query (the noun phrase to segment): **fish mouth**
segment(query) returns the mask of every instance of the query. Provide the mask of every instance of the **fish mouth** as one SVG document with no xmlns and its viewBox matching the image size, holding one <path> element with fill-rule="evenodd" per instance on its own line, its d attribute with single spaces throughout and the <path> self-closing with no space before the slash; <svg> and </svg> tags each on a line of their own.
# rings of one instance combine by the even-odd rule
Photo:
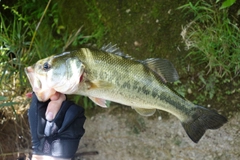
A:
<svg viewBox="0 0 240 160">
<path fill-rule="evenodd" d="M 34 74 L 34 70 L 31 66 L 29 67 L 24 68 L 26 74 L 32 87 L 34 92 L 35 92 L 34 87 L 34 79 L 35 81 Z"/>
<path fill-rule="evenodd" d="M 24 68 L 26 74 L 28 78 L 32 88 L 36 95 L 39 101 L 43 101 L 44 102 L 48 100 L 49 100 L 50 97 L 56 93 L 56 91 L 52 88 L 47 87 L 45 86 L 44 88 L 44 84 L 42 84 L 41 80 L 37 77 L 35 73 L 33 68 L 31 66 L 29 67 Z"/>
</svg>

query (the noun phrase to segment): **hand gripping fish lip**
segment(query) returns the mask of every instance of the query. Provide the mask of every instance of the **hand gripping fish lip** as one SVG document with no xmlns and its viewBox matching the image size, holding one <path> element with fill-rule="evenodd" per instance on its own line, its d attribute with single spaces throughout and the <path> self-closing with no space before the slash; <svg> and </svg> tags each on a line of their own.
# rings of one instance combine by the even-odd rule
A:
<svg viewBox="0 0 240 160">
<path fill-rule="evenodd" d="M 83 80 L 84 69 L 85 67 L 78 58 L 69 56 L 69 57 L 67 57 L 59 63 L 54 62 L 58 62 L 61 57 L 60 55 L 58 56 L 52 56 L 39 61 L 35 64 L 31 66 L 25 68 L 25 73 L 26 73 L 32 87 L 32 88 L 36 95 L 39 101 L 47 101 L 51 96 L 57 92 L 63 93 L 66 94 L 71 94 L 75 93 L 78 88 L 79 83 Z M 63 54 L 61 55 L 63 56 L 68 56 L 68 52 Z"/>
<path fill-rule="evenodd" d="M 38 76 L 36 76 L 36 75 L 33 68 L 30 66 L 31 67 L 26 67 L 25 69 L 25 73 L 26 73 L 32 87 L 33 91 L 36 94 L 39 101 L 43 101 L 43 102 L 48 100 L 51 96 L 55 94 L 56 92 L 53 88 L 49 88 L 42 83 L 42 82 Z"/>
</svg>

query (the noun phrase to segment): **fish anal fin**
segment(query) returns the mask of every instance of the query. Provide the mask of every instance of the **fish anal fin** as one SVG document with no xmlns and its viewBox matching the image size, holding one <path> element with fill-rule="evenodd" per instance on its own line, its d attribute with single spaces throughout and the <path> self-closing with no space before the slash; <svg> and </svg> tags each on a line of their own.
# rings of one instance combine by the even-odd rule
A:
<svg viewBox="0 0 240 160">
<path fill-rule="evenodd" d="M 93 102 L 101 107 L 105 108 L 109 107 L 107 105 L 107 101 L 104 99 L 99 98 L 95 97 L 90 97 L 89 95 L 89 97 Z"/>
<path fill-rule="evenodd" d="M 156 111 L 156 109 L 145 109 L 143 108 L 131 107 L 136 110 L 136 112 L 143 116 L 152 116 Z"/>
<path fill-rule="evenodd" d="M 156 73 L 164 83 L 169 82 L 173 82 L 179 79 L 179 76 L 176 70 L 171 62 L 165 59 L 155 58 L 151 58 L 143 61 L 143 64 Z"/>
</svg>

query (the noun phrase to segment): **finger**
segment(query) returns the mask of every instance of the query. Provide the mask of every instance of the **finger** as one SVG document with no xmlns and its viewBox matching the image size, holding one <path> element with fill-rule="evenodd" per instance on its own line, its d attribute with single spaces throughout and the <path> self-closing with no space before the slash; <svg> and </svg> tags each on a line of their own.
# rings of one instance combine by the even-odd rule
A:
<svg viewBox="0 0 240 160">
<path fill-rule="evenodd" d="M 28 98 L 32 98 L 33 92 L 29 92 L 27 93 L 26 94 L 27 99 Z"/>
<path fill-rule="evenodd" d="M 46 113 L 46 118 L 48 121 L 52 121 L 55 117 L 59 110 L 62 104 L 62 102 L 66 100 L 66 96 L 64 94 L 56 93 L 59 95 L 53 95 L 51 98 L 51 100 L 48 105 Z"/>
<path fill-rule="evenodd" d="M 52 96 L 50 98 L 51 101 L 55 101 L 58 100 L 61 94 L 62 93 L 57 92 Z"/>
</svg>

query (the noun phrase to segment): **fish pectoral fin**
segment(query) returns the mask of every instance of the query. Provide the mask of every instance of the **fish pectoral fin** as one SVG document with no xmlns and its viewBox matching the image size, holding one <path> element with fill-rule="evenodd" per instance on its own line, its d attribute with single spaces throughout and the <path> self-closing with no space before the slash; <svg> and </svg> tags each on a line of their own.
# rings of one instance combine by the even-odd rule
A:
<svg viewBox="0 0 240 160">
<path fill-rule="evenodd" d="M 107 101 L 104 99 L 93 97 L 89 97 L 94 103 L 104 108 L 105 108 L 109 107 L 107 105 Z"/>
<path fill-rule="evenodd" d="M 105 81 L 98 80 L 95 80 L 91 81 L 87 81 L 88 85 L 89 83 L 88 87 L 89 85 L 88 89 L 94 89 L 105 88 L 109 88 L 113 87 L 113 84 Z"/>
<path fill-rule="evenodd" d="M 143 64 L 149 68 L 151 70 L 157 74 L 164 83 L 169 82 L 173 82 L 179 79 L 179 76 L 176 70 L 171 62 L 165 59 L 155 58 L 151 58 L 143 61 Z"/>
<path fill-rule="evenodd" d="M 156 111 L 156 109 L 149 109 L 141 108 L 131 107 L 136 110 L 136 112 L 143 116 L 152 116 Z"/>
</svg>

